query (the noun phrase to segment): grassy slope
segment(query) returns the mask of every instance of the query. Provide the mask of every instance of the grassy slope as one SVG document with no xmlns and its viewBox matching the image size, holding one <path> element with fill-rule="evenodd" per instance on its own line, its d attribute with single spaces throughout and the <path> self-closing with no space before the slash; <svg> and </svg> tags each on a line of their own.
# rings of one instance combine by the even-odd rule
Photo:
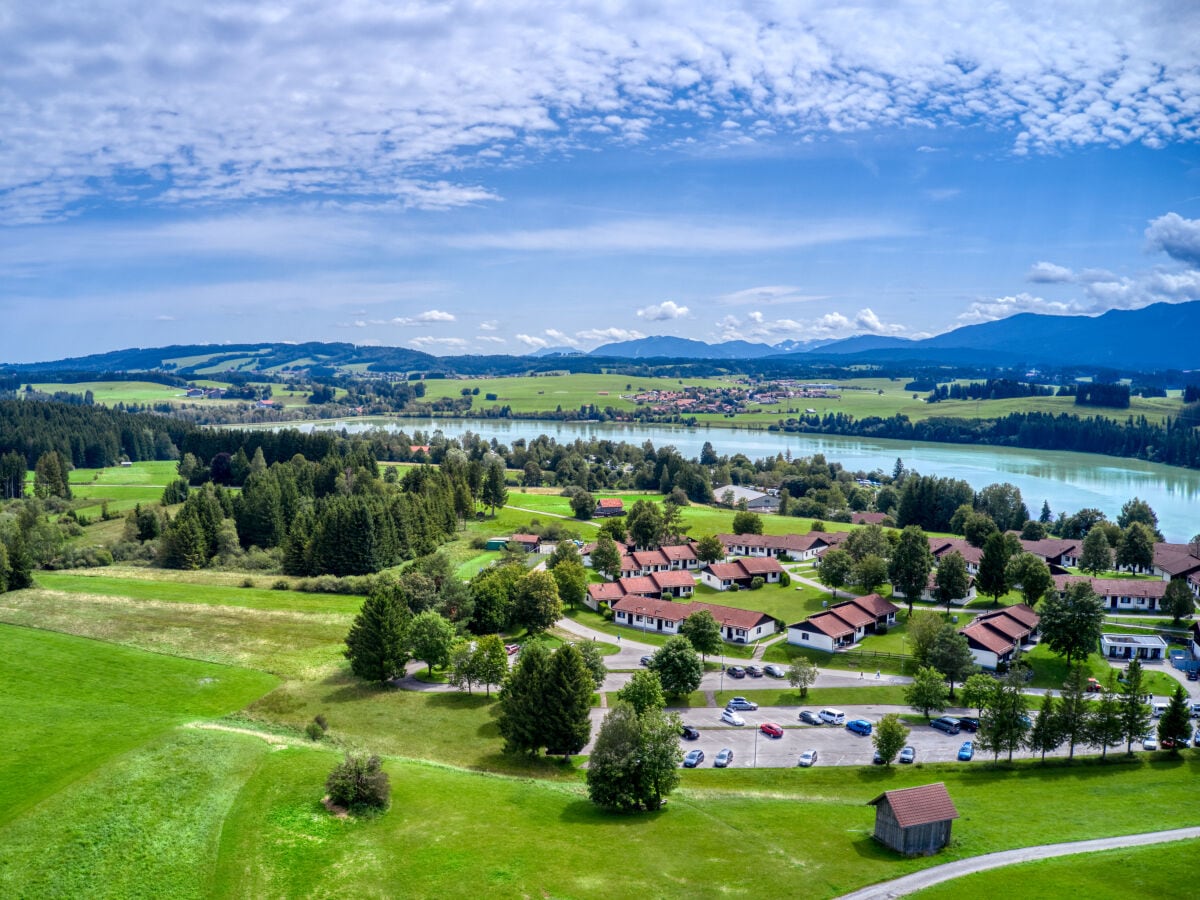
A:
<svg viewBox="0 0 1200 900">
<path fill-rule="evenodd" d="M 143 652 L 135 649 L 43 631 L 0 625 L 0 684 L 4 684 L 6 725 L 0 743 L 0 824 L 5 822 L 111 759 L 142 744 L 176 724 L 197 717 L 220 716 L 237 709 L 271 689 L 277 681 L 267 674 Z"/>
</svg>

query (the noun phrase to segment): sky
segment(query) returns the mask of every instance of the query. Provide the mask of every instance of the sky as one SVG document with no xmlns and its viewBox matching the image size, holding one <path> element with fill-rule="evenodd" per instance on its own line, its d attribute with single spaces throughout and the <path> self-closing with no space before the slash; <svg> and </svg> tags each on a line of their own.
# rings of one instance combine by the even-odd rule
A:
<svg viewBox="0 0 1200 900">
<path fill-rule="evenodd" d="M 917 338 L 1026 311 L 1076 315 L 1200 298 L 1200 5 L 1193 2 L 990 3 L 667 0 L 271 3 L 10 0 L 0 10 L 0 363 L 49 360 L 126 347 L 195 343 L 319 340 L 410 347 L 438 354 L 519 353 L 665 334 L 705 340 L 802 341 L 871 333 Z"/>
</svg>

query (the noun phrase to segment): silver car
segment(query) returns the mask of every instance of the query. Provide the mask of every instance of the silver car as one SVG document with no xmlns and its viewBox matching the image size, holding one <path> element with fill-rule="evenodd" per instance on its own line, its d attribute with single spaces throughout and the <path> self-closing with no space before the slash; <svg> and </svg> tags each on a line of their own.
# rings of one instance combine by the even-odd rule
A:
<svg viewBox="0 0 1200 900">
<path fill-rule="evenodd" d="M 728 767 L 732 762 L 735 754 L 731 748 L 724 748 L 719 751 L 714 760 L 714 766 L 720 768 Z"/>
<path fill-rule="evenodd" d="M 818 757 L 818 751 L 815 749 L 810 749 L 801 753 L 797 764 L 801 767 L 810 767 L 816 764 Z"/>
</svg>

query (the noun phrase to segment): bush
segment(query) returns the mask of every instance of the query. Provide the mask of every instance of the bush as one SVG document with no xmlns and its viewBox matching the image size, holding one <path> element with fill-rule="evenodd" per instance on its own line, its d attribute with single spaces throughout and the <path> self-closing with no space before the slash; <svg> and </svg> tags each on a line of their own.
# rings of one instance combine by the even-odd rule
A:
<svg viewBox="0 0 1200 900">
<path fill-rule="evenodd" d="M 888 626 L 885 624 L 879 624 L 876 628 L 876 634 L 880 636 L 885 636 L 888 632 Z"/>
<path fill-rule="evenodd" d="M 373 755 L 369 757 L 348 754 L 344 760 L 336 766 L 327 778 L 326 788 L 331 802 L 350 810 L 385 809 L 390 802 L 390 782 L 379 757 Z"/>
<path fill-rule="evenodd" d="M 326 718 L 323 714 L 319 714 L 314 717 L 313 722 L 319 726 L 323 732 L 328 731 L 329 724 Z"/>
<path fill-rule="evenodd" d="M 601 606 L 600 612 L 602 617 L 605 621 L 613 621 L 615 616 L 613 610 L 608 606 Z"/>
<path fill-rule="evenodd" d="M 155 542 L 121 541 L 110 545 L 110 551 L 114 560 L 119 562 L 136 561 L 152 561 L 155 556 Z"/>
<path fill-rule="evenodd" d="M 272 590 L 290 590 L 290 585 L 285 579 L 277 579 L 271 586 Z"/>
<path fill-rule="evenodd" d="M 751 581 L 750 588 L 752 590 L 757 590 L 763 587 L 765 583 L 763 576 L 754 576 Z"/>
<path fill-rule="evenodd" d="M 49 568 L 58 569 L 102 567 L 112 565 L 114 558 L 110 551 L 102 547 L 91 546 L 91 547 L 69 546 L 64 548 L 61 554 L 50 564 Z"/>
<path fill-rule="evenodd" d="M 315 721 L 308 723 L 305 729 L 306 735 L 313 741 L 319 741 L 325 734 L 324 730 Z"/>
<path fill-rule="evenodd" d="M 241 585 L 242 588 L 255 588 L 255 583 L 252 578 L 247 577 L 242 580 Z"/>
<path fill-rule="evenodd" d="M 791 586 L 791 577 L 789 573 L 783 572 L 780 577 L 780 582 L 781 586 L 786 587 Z"/>
<path fill-rule="evenodd" d="M 741 588 L 739 584 L 733 582 L 728 590 L 732 592 L 739 591 Z"/>
</svg>

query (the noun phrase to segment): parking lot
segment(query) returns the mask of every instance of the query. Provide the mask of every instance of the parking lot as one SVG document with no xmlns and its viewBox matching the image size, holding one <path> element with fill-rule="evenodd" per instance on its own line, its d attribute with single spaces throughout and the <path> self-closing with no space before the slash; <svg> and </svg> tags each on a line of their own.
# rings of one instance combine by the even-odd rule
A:
<svg viewBox="0 0 1200 900">
<path fill-rule="evenodd" d="M 684 750 L 701 749 L 706 755 L 701 767 L 711 767 L 719 750 L 727 746 L 735 752 L 732 767 L 795 767 L 802 751 L 810 749 L 818 750 L 818 766 L 854 766 L 871 764 L 874 750 L 871 736 L 860 736 L 841 726 L 810 726 L 799 723 L 798 713 L 803 708 L 818 712 L 816 707 L 762 707 L 756 711 L 740 711 L 747 724 L 739 728 L 721 723 L 721 708 L 701 708 L 681 712 L 682 721 L 699 729 L 700 739 L 679 741 Z M 964 731 L 957 735 L 947 735 L 926 725 L 910 725 L 909 745 L 916 749 L 916 763 L 956 761 L 958 749 L 965 740 L 976 740 L 976 735 Z M 908 707 L 876 705 L 848 705 L 840 707 L 848 719 L 863 718 L 875 724 L 886 713 L 912 714 Z M 764 722 L 773 722 L 785 728 L 783 738 L 772 738 L 759 732 L 758 726 Z M 592 713 L 594 739 L 607 710 L 595 709 Z M 990 755 L 980 754 L 977 746 L 975 762 L 990 761 Z M 1013 757 L 1029 757 L 1035 754 L 1019 750 Z M 1067 755 L 1065 745 L 1055 755 Z M 1076 752 L 1092 752 L 1080 746 Z"/>
</svg>

